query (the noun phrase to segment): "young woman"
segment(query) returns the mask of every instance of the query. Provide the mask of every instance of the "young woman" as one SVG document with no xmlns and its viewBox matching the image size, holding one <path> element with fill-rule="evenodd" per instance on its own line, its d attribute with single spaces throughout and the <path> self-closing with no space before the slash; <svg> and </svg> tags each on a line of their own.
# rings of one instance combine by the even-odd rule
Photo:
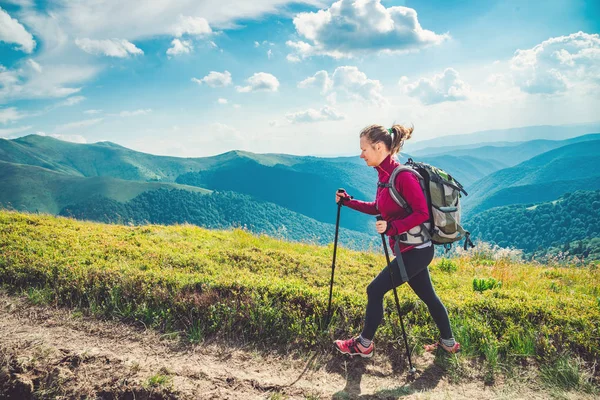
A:
<svg viewBox="0 0 600 400">
<path fill-rule="evenodd" d="M 352 199 L 345 193 L 336 194 L 336 202 L 343 201 L 343 205 L 363 213 L 382 216 L 383 220 L 375 222 L 375 226 L 378 233 L 390 236 L 390 249 L 395 249 L 395 240 L 393 236 L 401 234 L 429 220 L 429 211 L 424 195 L 417 177 L 410 171 L 399 172 L 393 184 L 413 211 L 409 214 L 392 199 L 389 189 L 378 185 L 375 201 L 367 202 Z M 438 345 L 452 354 L 460 350 L 460 344 L 454 340 L 446 308 L 436 294 L 431 281 L 428 268 L 434 254 L 434 248 L 431 241 L 418 245 L 407 245 L 399 243 L 400 254 L 394 256 L 403 258 L 408 284 L 427 307 L 440 332 L 441 337 L 438 344 L 426 346 L 426 350 L 434 350 Z M 346 340 L 335 340 L 335 345 L 340 352 L 351 355 L 358 355 L 362 357 L 372 357 L 374 350 L 373 337 L 383 317 L 383 299 L 385 294 L 393 288 L 388 268 L 392 268 L 396 287 L 405 282 L 401 278 L 400 268 L 396 258 L 387 266 L 380 273 L 367 287 L 368 301 L 364 326 L 360 336 Z M 367 165 L 376 168 L 380 183 L 388 183 L 391 175 L 395 168 L 400 165 L 394 156 L 400 151 L 405 141 L 411 137 L 413 129 L 395 125 L 389 130 L 379 125 L 371 125 L 360 132 L 361 157 Z"/>
</svg>

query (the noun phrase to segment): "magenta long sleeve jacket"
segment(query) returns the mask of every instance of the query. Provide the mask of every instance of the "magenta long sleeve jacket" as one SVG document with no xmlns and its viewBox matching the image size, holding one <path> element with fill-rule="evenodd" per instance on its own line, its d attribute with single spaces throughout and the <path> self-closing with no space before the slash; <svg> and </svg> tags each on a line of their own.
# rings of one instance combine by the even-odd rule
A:
<svg viewBox="0 0 600 400">
<path fill-rule="evenodd" d="M 426 222 L 429 218 L 429 212 L 426 200 L 417 177 L 409 171 L 405 171 L 398 174 L 396 178 L 395 187 L 412 209 L 412 213 L 407 214 L 406 210 L 399 206 L 393 199 L 388 188 L 378 186 L 375 201 L 371 202 L 367 202 L 353 199 L 344 201 L 344 205 L 357 211 L 372 215 L 376 215 L 380 214 L 384 220 L 388 222 L 388 229 L 385 233 L 390 237 L 389 241 L 390 247 L 393 251 L 395 243 L 393 236 L 403 233 L 414 227 Z M 394 169 L 401 164 L 391 156 L 387 156 L 379 166 L 375 167 L 378 173 L 379 181 L 387 184 Z M 411 245 L 406 245 L 399 243 L 400 251 L 402 253 L 416 247 Z"/>
</svg>

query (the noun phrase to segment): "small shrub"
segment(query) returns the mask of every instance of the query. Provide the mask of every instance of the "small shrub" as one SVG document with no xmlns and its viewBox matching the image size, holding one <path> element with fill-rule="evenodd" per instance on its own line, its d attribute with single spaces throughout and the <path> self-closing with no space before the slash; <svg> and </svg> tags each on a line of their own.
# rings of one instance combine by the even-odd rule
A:
<svg viewBox="0 0 600 400">
<path fill-rule="evenodd" d="M 450 259 L 446 258 L 442 258 L 440 262 L 435 267 L 441 271 L 448 273 L 456 272 L 458 269 L 456 262 Z"/>
<path fill-rule="evenodd" d="M 502 286 L 502 282 L 497 280 L 493 278 L 474 278 L 473 281 L 473 290 L 480 292 L 487 290 L 496 288 L 500 288 Z"/>
<path fill-rule="evenodd" d="M 158 374 L 156 374 L 147 379 L 147 385 L 150 387 L 154 387 L 167 386 L 171 382 L 171 378 L 169 376 Z"/>
</svg>

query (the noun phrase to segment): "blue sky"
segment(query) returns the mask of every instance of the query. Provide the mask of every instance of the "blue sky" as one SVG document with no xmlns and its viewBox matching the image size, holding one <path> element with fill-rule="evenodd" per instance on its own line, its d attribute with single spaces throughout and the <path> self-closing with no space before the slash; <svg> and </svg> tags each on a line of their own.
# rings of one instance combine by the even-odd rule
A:
<svg viewBox="0 0 600 400">
<path fill-rule="evenodd" d="M 357 154 L 359 129 L 374 123 L 389 125 L 395 122 L 415 125 L 414 140 L 492 129 L 545 124 L 559 125 L 598 121 L 600 105 L 600 7 L 597 1 L 347 1 L 223 0 L 219 2 L 183 0 L 141 2 L 64 0 L 45 2 L 29 0 L 0 1 L 0 137 L 10 138 L 37 133 L 85 144 L 107 140 L 147 153 L 192 157 L 212 155 L 234 149 L 262 152 L 320 155 Z"/>
</svg>

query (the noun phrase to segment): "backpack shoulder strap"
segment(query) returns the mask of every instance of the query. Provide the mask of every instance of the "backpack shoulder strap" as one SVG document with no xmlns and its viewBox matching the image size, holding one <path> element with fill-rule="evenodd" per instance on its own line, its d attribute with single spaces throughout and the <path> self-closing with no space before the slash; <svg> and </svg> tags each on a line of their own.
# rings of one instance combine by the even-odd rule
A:
<svg viewBox="0 0 600 400">
<path fill-rule="evenodd" d="M 411 208 L 401 194 L 400 194 L 395 186 L 395 182 L 397 177 L 399 173 L 406 171 L 410 171 L 412 173 L 422 182 L 423 178 L 417 171 L 409 166 L 401 165 L 396 167 L 392 173 L 387 184 L 381 184 L 381 186 L 388 187 L 390 191 L 390 195 L 397 204 L 406 209 L 408 213 L 413 212 Z"/>
</svg>

